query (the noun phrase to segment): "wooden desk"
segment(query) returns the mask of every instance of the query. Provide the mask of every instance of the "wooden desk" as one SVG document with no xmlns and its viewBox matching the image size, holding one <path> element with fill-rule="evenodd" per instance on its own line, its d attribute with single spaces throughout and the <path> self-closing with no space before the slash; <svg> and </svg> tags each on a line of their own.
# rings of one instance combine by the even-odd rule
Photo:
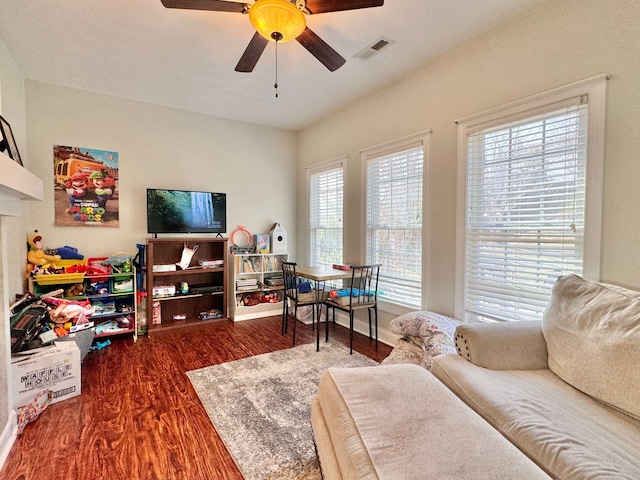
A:
<svg viewBox="0 0 640 480">
<path fill-rule="evenodd" d="M 318 322 L 316 332 L 316 350 L 319 351 L 320 327 L 320 322 L 321 308 L 325 286 L 327 281 L 343 279 L 351 279 L 352 275 L 351 269 L 347 270 L 336 269 L 329 266 L 318 266 L 310 267 L 298 266 L 296 270 L 297 275 L 315 282 L 316 302 L 317 314 Z M 328 333 L 329 323 L 327 314 L 325 318 L 325 341 L 328 341 Z"/>
</svg>

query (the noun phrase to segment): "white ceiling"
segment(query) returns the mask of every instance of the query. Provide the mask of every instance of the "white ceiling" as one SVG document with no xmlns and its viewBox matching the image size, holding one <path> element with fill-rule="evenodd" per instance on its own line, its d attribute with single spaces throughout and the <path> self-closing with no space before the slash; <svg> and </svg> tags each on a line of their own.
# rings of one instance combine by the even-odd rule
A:
<svg viewBox="0 0 640 480">
<path fill-rule="evenodd" d="M 0 0 L 0 35 L 12 56 L 27 78 L 231 119 L 294 130 L 301 129 L 360 97 L 390 84 L 435 58 L 515 15 L 527 10 L 544 0 L 386 0 L 382 7 L 307 16 L 307 25 L 348 61 L 343 67 L 331 73 L 296 41 L 278 45 L 279 98 L 275 98 L 274 84 L 275 74 L 274 44 L 270 42 L 252 74 L 233 71 L 254 32 L 247 16 L 235 13 L 167 9 L 157 0 Z M 396 42 L 365 62 L 352 57 L 382 35 Z"/>
</svg>

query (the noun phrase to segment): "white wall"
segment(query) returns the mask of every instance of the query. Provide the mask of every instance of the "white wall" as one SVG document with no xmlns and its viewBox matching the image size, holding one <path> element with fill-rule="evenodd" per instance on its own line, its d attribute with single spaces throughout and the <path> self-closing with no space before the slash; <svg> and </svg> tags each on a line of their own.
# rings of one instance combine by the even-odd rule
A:
<svg viewBox="0 0 640 480">
<path fill-rule="evenodd" d="M 251 233 L 266 233 L 276 220 L 292 231 L 296 222 L 294 206 L 296 192 L 295 173 L 295 133 L 287 131 L 217 118 L 34 81 L 27 81 L 27 115 L 30 170 L 45 181 L 44 202 L 30 204 L 29 229 L 38 229 L 43 236 L 43 244 L 52 248 L 68 245 L 76 247 L 84 256 L 104 256 L 120 251 L 136 253 L 135 243 L 144 243 L 146 237 L 146 187 L 227 192 L 227 227 L 229 235 L 238 225 L 246 226 Z M 119 154 L 119 210 L 120 227 L 55 227 L 53 200 L 53 148 L 55 144 L 115 151 Z"/>
<path fill-rule="evenodd" d="M 23 216 L 17 217 L 0 216 L 0 286 L 0 355 L 0 433 L 8 424 L 11 406 L 9 400 L 10 350 L 9 306 L 15 299 L 15 295 L 21 293 L 26 261 L 26 244 L 27 206 L 22 205 Z M 25 141 L 26 136 L 25 117 L 25 95 L 24 78 L 4 44 L 0 39 L 0 113 L 10 124 L 25 166 L 29 167 L 29 159 Z M 3 455 L 9 452 L 3 450 L 6 445 L 6 439 L 3 435 L 0 439 L 0 466 L 4 460 Z"/>
<path fill-rule="evenodd" d="M 430 250 L 431 277 L 424 279 L 431 310 L 447 314 L 454 313 L 455 259 L 456 153 L 456 119 L 527 96 L 604 72 L 611 74 L 608 90 L 601 280 L 640 288 L 640 217 L 636 212 L 640 199 L 640 161 L 640 136 L 634 134 L 640 122 L 640 3 L 621 0 L 555 0 L 547 3 L 440 58 L 399 82 L 349 106 L 300 133 L 299 140 L 300 161 L 298 179 L 300 204 L 305 200 L 305 167 L 345 154 L 349 155 L 345 222 L 348 238 L 345 260 L 365 260 L 358 239 L 362 230 L 360 150 L 425 129 L 432 128 L 429 197 L 424 218 L 431 218 Z M 306 220 L 302 209 L 298 227 L 298 237 L 303 238 Z M 308 254 L 307 246 L 299 243 L 298 250 L 301 257 Z"/>
</svg>

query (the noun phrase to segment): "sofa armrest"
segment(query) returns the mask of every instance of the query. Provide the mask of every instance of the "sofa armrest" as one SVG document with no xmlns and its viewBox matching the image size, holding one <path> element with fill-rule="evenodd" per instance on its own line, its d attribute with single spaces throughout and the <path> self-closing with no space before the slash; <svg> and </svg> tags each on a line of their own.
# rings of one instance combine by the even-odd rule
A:
<svg viewBox="0 0 640 480">
<path fill-rule="evenodd" d="M 495 370 L 527 370 L 548 368 L 546 342 L 543 336 L 540 321 L 528 321 L 526 322 L 462 324 L 456 328 L 455 339 L 456 349 L 459 355 L 478 366 Z"/>
</svg>

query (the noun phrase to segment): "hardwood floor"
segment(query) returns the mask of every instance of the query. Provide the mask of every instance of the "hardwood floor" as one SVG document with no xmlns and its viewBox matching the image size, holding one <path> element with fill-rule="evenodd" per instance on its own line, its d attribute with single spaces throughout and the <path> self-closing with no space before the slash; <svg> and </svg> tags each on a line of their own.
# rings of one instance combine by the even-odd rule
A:
<svg viewBox="0 0 640 480">
<path fill-rule="evenodd" d="M 131 338 L 115 339 L 109 347 L 88 354 L 82 365 L 82 395 L 51 406 L 18 437 L 0 473 L 0 479 L 23 480 L 167 479 L 206 480 L 241 480 L 241 475 L 209 420 L 185 373 L 194 369 L 291 347 L 291 324 L 287 336 L 280 334 L 281 317 L 268 318 L 239 322 L 222 321 L 184 329 L 155 333 L 150 337 L 140 337 L 135 344 Z M 380 362 L 392 348 L 380 342 L 376 352 L 373 340 L 355 333 L 354 349 Z M 315 334 L 309 326 L 297 323 L 296 345 L 315 341 Z M 348 329 L 330 323 L 330 338 L 348 345 Z"/>
</svg>

